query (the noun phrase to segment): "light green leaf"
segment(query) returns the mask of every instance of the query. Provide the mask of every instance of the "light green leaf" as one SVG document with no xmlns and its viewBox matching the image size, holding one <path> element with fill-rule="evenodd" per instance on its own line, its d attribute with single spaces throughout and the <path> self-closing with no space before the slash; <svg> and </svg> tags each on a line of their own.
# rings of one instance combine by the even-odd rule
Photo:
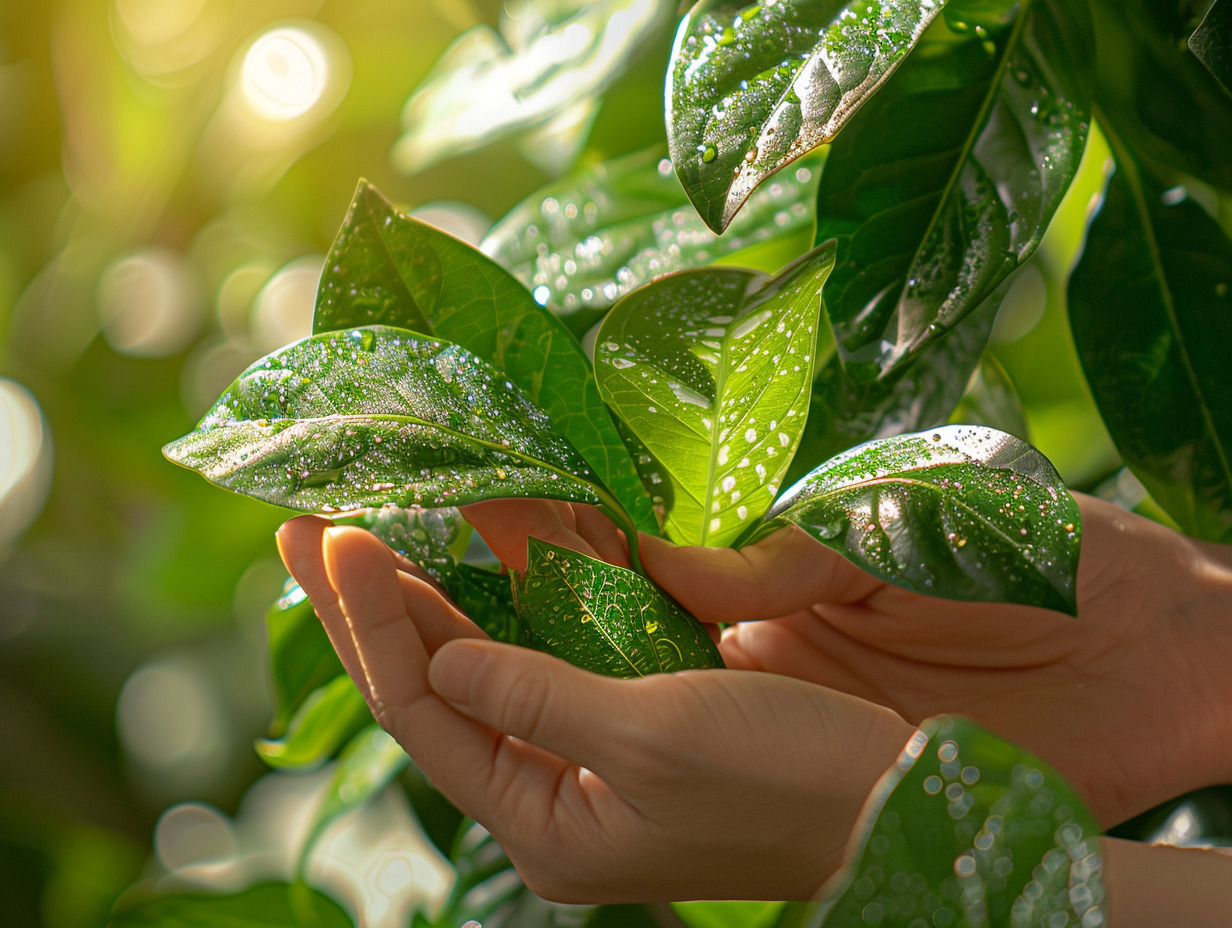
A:
<svg viewBox="0 0 1232 928">
<path fill-rule="evenodd" d="M 278 769 L 311 767 L 324 762 L 371 717 L 365 701 L 348 676 L 344 672 L 308 696 L 297 710 L 288 727 L 287 733 L 280 739 L 259 739 L 256 743 L 257 752 L 267 764 Z"/>
<path fill-rule="evenodd" d="M 595 366 L 602 395 L 642 447 L 643 477 L 665 511 L 664 535 L 680 544 L 728 545 L 771 504 L 797 445 L 807 417 L 821 288 L 833 264 L 833 247 L 824 244 L 773 277 L 745 270 L 721 268 L 687 271 L 656 280 L 625 298 L 610 313 L 597 335 Z"/>
<path fill-rule="evenodd" d="M 345 333 L 329 332 L 296 342 L 255 363 L 226 391 L 193 432 L 163 448 L 169 460 L 197 471 L 215 484 L 283 506 L 310 511 L 341 511 L 392 504 L 440 507 L 500 497 L 528 496 L 617 505 L 569 443 L 555 434 L 548 418 L 499 372 L 460 347 L 387 326 L 370 326 Z"/>
<path fill-rule="evenodd" d="M 758 184 L 774 171 L 835 137 L 857 109 L 897 67 L 944 4 L 944 0 L 790 0 L 749 4 L 728 0 L 701 0 L 680 23 L 669 71 L 667 97 L 667 127 L 672 162 L 694 206 L 712 230 L 723 231 Z"/>
<path fill-rule="evenodd" d="M 702 626 L 641 574 L 529 537 L 527 570 L 515 576 L 514 599 L 532 646 L 590 671 L 616 677 L 639 677 L 655 673 L 724 666 L 718 651 Z"/>
<path fill-rule="evenodd" d="M 373 186 L 361 181 L 342 227 L 330 251 L 320 285 L 314 319 L 316 333 L 380 324 L 413 330 L 457 344 L 505 373 L 552 420 L 554 431 L 569 440 L 643 531 L 657 530 L 649 502 L 600 397 L 587 356 L 562 323 L 538 304 L 517 279 L 476 249 L 431 226 L 398 212 Z"/>
<path fill-rule="evenodd" d="M 157 897 L 123 908 L 108 923 L 109 928 L 290 928 L 353 928 L 353 923 L 343 909 L 326 896 L 303 884 L 265 883 L 231 895 L 219 895 L 185 891 Z"/>
<path fill-rule="evenodd" d="M 766 516 L 767 526 L 791 521 L 871 574 L 906 589 L 951 599 L 1036 605 L 1074 614 L 1081 522 L 1078 507 L 1050 463 L 1034 448 L 1013 436 L 983 427 L 945 426 L 934 430 L 871 442 L 835 457 L 790 488 Z"/>
<path fill-rule="evenodd" d="M 785 902 L 752 901 L 690 901 L 671 903 L 673 911 L 689 928 L 769 928 L 786 906 Z"/>
<path fill-rule="evenodd" d="M 272 735 L 278 736 L 284 733 L 291 718 L 309 695 L 344 672 L 331 644 L 311 604 L 299 586 L 292 584 L 287 591 L 267 612 L 266 624 L 269 647 L 269 665 L 275 700 L 275 716 L 271 724 Z"/>
</svg>

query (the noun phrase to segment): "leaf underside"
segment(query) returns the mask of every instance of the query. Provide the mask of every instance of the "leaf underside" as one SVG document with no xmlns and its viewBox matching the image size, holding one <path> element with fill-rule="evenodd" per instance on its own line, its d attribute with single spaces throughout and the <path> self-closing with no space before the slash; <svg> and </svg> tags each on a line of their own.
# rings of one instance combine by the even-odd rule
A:
<svg viewBox="0 0 1232 928">
<path fill-rule="evenodd" d="M 1232 95 L 1232 2 L 1228 0 L 1216 0 L 1199 27 L 1190 37 L 1187 43 L 1190 49 L 1225 90 Z"/>
</svg>

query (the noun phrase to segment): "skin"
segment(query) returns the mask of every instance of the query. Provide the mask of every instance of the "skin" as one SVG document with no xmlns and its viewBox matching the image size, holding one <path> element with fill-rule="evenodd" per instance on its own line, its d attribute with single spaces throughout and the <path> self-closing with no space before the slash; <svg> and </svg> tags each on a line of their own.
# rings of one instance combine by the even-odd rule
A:
<svg viewBox="0 0 1232 928">
<path fill-rule="evenodd" d="M 865 796 L 923 718 L 942 712 L 963 713 L 1048 760 L 1076 786 L 1103 825 L 1111 825 L 1183 791 L 1232 779 L 1232 555 L 1223 547 L 1198 543 L 1098 500 L 1081 498 L 1084 534 L 1076 619 L 1036 608 L 958 603 L 913 594 L 871 578 L 798 530 L 785 530 L 741 551 L 678 547 L 642 536 L 642 560 L 649 574 L 703 622 L 729 622 L 719 644 L 728 668 L 624 681 L 596 677 L 545 655 L 489 642 L 424 576 L 366 533 L 307 516 L 287 523 L 278 535 L 284 559 L 313 602 L 339 654 L 380 721 L 451 800 L 494 832 L 532 889 L 552 899 L 589 902 L 692 898 L 807 898 L 841 865 L 843 848 Z M 527 535 L 626 564 L 624 538 L 590 508 L 540 501 L 502 501 L 467 507 L 466 514 L 503 563 L 522 569 Z M 1141 889 L 1142 859 L 1107 841 L 1110 881 L 1117 876 L 1123 901 Z"/>
</svg>

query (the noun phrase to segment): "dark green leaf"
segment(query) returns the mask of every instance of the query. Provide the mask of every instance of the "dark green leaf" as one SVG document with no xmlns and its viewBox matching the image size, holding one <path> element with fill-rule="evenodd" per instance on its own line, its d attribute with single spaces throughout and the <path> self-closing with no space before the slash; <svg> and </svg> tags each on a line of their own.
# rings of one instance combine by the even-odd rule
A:
<svg viewBox="0 0 1232 928">
<path fill-rule="evenodd" d="M 812 379 L 821 289 L 833 263 L 833 248 L 827 244 L 806 255 L 774 277 L 728 267 L 693 270 L 658 279 L 625 298 L 612 309 L 597 335 L 595 362 L 601 393 L 646 452 L 639 461 L 652 490 L 664 482 L 672 493 L 662 495 L 665 536 L 679 543 L 720 546 L 730 543 L 770 505 L 804 429 Z"/>
<path fill-rule="evenodd" d="M 1037 450 L 1011 435 L 980 427 L 945 426 L 926 432 L 870 442 L 835 457 L 791 488 L 767 515 L 767 522 L 792 522 L 873 575 L 907 589 L 951 599 L 1036 605 L 1076 613 L 1075 583 L 1081 532 L 1079 509 L 1052 466 Z"/>
<path fill-rule="evenodd" d="M 409 764 L 409 758 L 395 740 L 374 723 L 356 734 L 340 754 L 329 785 L 313 815 L 308 827 L 308 835 L 300 851 L 298 871 L 302 874 L 314 846 L 328 827 L 341 816 L 366 804 L 378 795 Z"/>
<path fill-rule="evenodd" d="M 1232 93 L 1232 0 L 1215 0 L 1200 26 L 1188 39 L 1189 48 L 1227 92 Z"/>
<path fill-rule="evenodd" d="M 562 323 L 535 302 L 528 291 L 511 275 L 476 249 L 418 220 L 402 215 L 370 185 L 361 181 L 343 226 L 333 245 L 322 276 L 314 319 L 314 333 L 382 324 L 418 331 L 457 344 L 500 370 L 551 418 L 555 431 L 569 440 L 642 529 L 651 532 L 657 528 L 648 501 L 599 395 L 587 356 Z"/>
<path fill-rule="evenodd" d="M 417 506 L 406 508 L 387 505 L 380 508 L 368 509 L 359 514 L 337 517 L 333 521 L 337 524 L 355 525 L 366 529 L 394 550 L 416 564 L 436 580 L 443 581 L 454 569 L 458 541 L 469 537 L 469 525 L 455 507 L 428 509 Z"/>
<path fill-rule="evenodd" d="M 349 916 L 331 899 L 303 884 L 265 883 L 232 895 L 220 895 L 186 892 L 156 897 L 119 912 L 109 922 L 109 928 L 291 928 L 352 928 L 353 924 Z"/>
<path fill-rule="evenodd" d="M 639 677 L 655 673 L 724 666 L 716 647 L 700 624 L 641 574 L 529 537 L 527 570 L 515 576 L 514 592 L 517 609 L 533 647 L 591 671 L 617 677 Z"/>
<path fill-rule="evenodd" d="M 904 58 L 943 4 L 943 0 L 790 0 L 752 5 L 731 0 L 700 0 L 680 25 L 668 72 L 667 127 L 672 162 L 699 215 L 717 232 L 723 231 L 758 184 L 776 170 L 831 139 Z"/>
<path fill-rule="evenodd" d="M 284 732 L 293 714 L 311 693 L 343 673 L 343 668 L 312 606 L 299 586 L 294 584 L 268 611 L 266 621 L 269 646 L 269 665 L 275 700 L 275 717 L 271 725 L 273 735 L 278 736 Z"/>
<path fill-rule="evenodd" d="M 1005 368 L 992 355 L 985 355 L 969 381 L 961 401 L 950 417 L 950 423 L 982 425 L 1013 435 L 1029 442 L 1028 426 L 1022 402 Z"/>
<path fill-rule="evenodd" d="M 837 264 L 826 294 L 826 304 L 846 373 L 858 380 L 887 378 L 989 297 L 1000 283 L 1034 251 L 1077 170 L 1089 127 L 1084 71 L 1091 53 L 1085 6 L 1061 0 L 983 3 L 950 3 L 946 13 L 972 33 L 960 38 L 936 23 L 907 62 L 853 120 L 832 146 L 819 188 L 817 241 L 838 238 Z"/>
<path fill-rule="evenodd" d="M 280 739 L 259 739 L 256 743 L 257 752 L 267 764 L 278 769 L 316 766 L 325 761 L 371 717 L 367 705 L 349 677 L 343 672 L 331 682 L 314 691 L 301 705 L 291 720 L 286 734 Z"/>
<path fill-rule="evenodd" d="M 1071 325 L 1080 360 L 1102 416 L 1121 455 L 1154 498 L 1186 532 L 1212 541 L 1232 541 L 1232 392 L 1228 385 L 1227 349 L 1232 343 L 1232 239 L 1181 187 L 1166 189 L 1110 135 L 1117 161 L 1102 206 L 1090 225 L 1084 252 L 1071 277 L 1068 298 Z"/>
<path fill-rule="evenodd" d="M 551 422 L 505 376 L 460 347 L 390 327 L 370 326 L 347 333 L 329 332 L 296 342 L 255 363 L 227 390 L 192 432 L 163 449 L 169 460 L 199 472 L 214 484 L 290 508 L 312 511 L 347 510 L 393 504 L 441 507 L 500 497 L 529 496 L 588 502 L 613 502 L 569 442 L 554 433 Z"/>
<path fill-rule="evenodd" d="M 514 273 L 539 301 L 580 329 L 588 328 L 615 301 L 660 274 L 701 266 L 755 244 L 812 230 L 813 210 L 822 157 L 809 157 L 756 191 L 723 236 L 716 236 L 696 215 L 661 148 L 653 148 L 597 164 L 539 190 L 524 200 L 490 230 L 479 247 Z"/>
<path fill-rule="evenodd" d="M 446 582 L 446 590 L 460 610 L 494 640 L 512 644 L 526 644 L 515 608 L 510 576 L 474 567 L 468 564 L 458 564 L 453 576 Z"/>
</svg>

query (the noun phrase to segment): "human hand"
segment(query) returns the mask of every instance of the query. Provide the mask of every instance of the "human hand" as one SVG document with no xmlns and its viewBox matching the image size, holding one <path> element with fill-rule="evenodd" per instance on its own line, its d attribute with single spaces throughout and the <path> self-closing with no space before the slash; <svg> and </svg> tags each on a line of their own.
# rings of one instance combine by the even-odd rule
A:
<svg viewBox="0 0 1232 928">
<path fill-rule="evenodd" d="M 278 540 L 284 561 L 312 601 L 346 668 L 380 721 L 447 797 L 492 832 L 532 889 L 551 899 L 588 902 L 694 898 L 808 898 L 841 863 L 844 846 L 866 795 L 909 738 L 913 727 L 880 706 L 789 677 L 739 670 L 707 670 L 621 681 L 590 674 L 544 654 L 491 642 L 411 566 L 362 529 L 330 527 L 326 520 L 302 516 L 283 525 Z M 547 503 L 526 513 L 529 522 L 542 515 L 548 540 L 597 553 L 619 539 L 589 514 Z M 502 517 L 501 509 L 489 510 L 475 519 Z"/>
</svg>

